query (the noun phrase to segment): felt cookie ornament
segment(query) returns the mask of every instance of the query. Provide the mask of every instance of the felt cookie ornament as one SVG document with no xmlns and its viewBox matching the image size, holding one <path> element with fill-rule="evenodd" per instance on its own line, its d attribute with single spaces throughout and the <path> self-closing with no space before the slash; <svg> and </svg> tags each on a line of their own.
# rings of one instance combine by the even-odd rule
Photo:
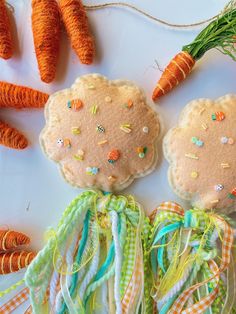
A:
<svg viewBox="0 0 236 314">
<path fill-rule="evenodd" d="M 236 234 L 236 223 L 224 214 L 235 211 L 236 205 L 235 185 L 236 153 L 235 139 L 236 133 L 236 97 L 231 94 L 214 101 L 207 99 L 196 100 L 187 105 L 181 114 L 178 126 L 170 130 L 164 138 L 164 153 L 170 164 L 168 176 L 170 184 L 177 195 L 191 202 L 193 208 L 185 211 L 179 204 L 172 202 L 163 202 L 152 214 L 152 229 L 148 245 L 150 253 L 150 266 L 154 274 L 154 279 L 152 295 L 155 301 L 159 313 L 175 314 L 180 313 L 236 313 L 236 282 L 234 238 Z"/>
<path fill-rule="evenodd" d="M 236 59 L 235 55 L 236 51 L 235 47 L 236 25 L 236 12 L 235 3 L 231 2 L 222 13 L 205 28 L 200 33 L 193 42 L 183 47 L 181 52 L 179 53 L 173 58 L 164 71 L 153 92 L 152 97 L 154 101 L 158 100 L 162 96 L 169 92 L 189 75 L 197 61 L 210 49 L 215 48 L 231 57 L 234 61 Z"/>
<path fill-rule="evenodd" d="M 32 306 L 35 313 L 47 313 L 46 308 L 53 313 L 149 313 L 152 309 L 153 303 L 149 294 L 151 279 L 144 277 L 144 270 L 148 262 L 148 256 L 143 253 L 148 236 L 149 224 L 140 205 L 130 196 L 115 195 L 111 193 L 125 188 L 136 178 L 150 173 L 155 167 L 157 160 L 157 141 L 160 131 L 160 124 L 158 116 L 147 104 L 143 92 L 130 81 L 110 81 L 99 75 L 87 75 L 79 78 L 71 88 L 51 95 L 45 109 L 46 125 L 40 136 L 41 145 L 47 156 L 58 163 L 64 177 L 72 186 L 94 189 L 99 189 L 103 192 L 93 190 L 85 191 L 74 200 L 65 211 L 57 229 L 50 232 L 48 242 L 28 269 L 25 279 L 30 292 Z"/>
</svg>

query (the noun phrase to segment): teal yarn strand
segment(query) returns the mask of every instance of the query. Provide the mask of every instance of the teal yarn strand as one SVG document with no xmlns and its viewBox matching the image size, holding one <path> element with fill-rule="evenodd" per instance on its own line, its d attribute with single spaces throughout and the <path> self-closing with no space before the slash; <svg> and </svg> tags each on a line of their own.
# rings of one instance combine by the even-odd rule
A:
<svg viewBox="0 0 236 314">
<path fill-rule="evenodd" d="M 91 213 L 90 215 L 90 210 L 88 210 L 85 217 L 83 230 L 81 239 L 77 255 L 75 261 L 78 265 L 79 265 L 81 261 L 82 255 L 84 251 L 89 232 L 89 224 Z M 69 291 L 70 295 L 73 297 L 76 287 L 78 277 L 78 273 L 77 272 L 73 274 L 72 279 L 71 285 Z M 66 308 L 66 304 L 64 303 L 63 302 L 62 308 L 59 312 L 58 314 L 62 314 L 65 312 Z"/>
</svg>

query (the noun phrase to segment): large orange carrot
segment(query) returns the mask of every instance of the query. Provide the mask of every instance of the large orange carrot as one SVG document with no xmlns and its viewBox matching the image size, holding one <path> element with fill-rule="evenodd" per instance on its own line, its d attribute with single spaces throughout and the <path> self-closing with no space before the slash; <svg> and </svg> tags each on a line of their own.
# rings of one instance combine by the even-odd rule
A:
<svg viewBox="0 0 236 314">
<path fill-rule="evenodd" d="M 32 0 L 32 29 L 33 33 L 35 50 L 39 68 L 41 80 L 46 83 L 50 83 L 55 77 L 59 53 L 60 35 L 60 15 L 58 7 L 56 0 Z"/>
<path fill-rule="evenodd" d="M 204 29 L 200 33 L 192 43 L 183 47 L 182 51 L 174 57 L 165 69 L 153 92 L 152 97 L 154 101 L 166 94 L 170 91 L 188 76 L 194 66 L 196 61 L 200 59 L 207 51 L 213 48 L 216 48 L 224 53 L 229 55 L 232 59 L 236 61 L 235 35 L 236 23 L 236 9 L 230 6 L 229 6 L 226 11 L 213 21 Z"/>
<path fill-rule="evenodd" d="M 27 147 L 28 146 L 28 142 L 26 138 L 20 132 L 14 128 L 11 127 L 7 124 L 1 121 L 0 122 L 0 145 L 3 145 L 10 148 L 17 149 L 23 149 Z"/>
<path fill-rule="evenodd" d="M 13 252 L 1 253 L 0 256 L 0 274 L 7 274 L 19 271 L 19 270 L 24 268 L 28 266 L 34 258 L 37 255 L 33 252 L 19 251 L 15 251 Z"/>
<path fill-rule="evenodd" d="M 72 47 L 74 49 L 80 60 L 84 64 L 90 64 L 93 62 L 94 52 L 94 42 L 93 38 L 90 33 L 89 28 L 87 16 L 81 0 L 59 0 L 59 4 L 61 11 L 62 16 L 66 29 L 71 41 Z"/>
<path fill-rule="evenodd" d="M 13 53 L 13 45 L 11 32 L 10 21 L 7 10 L 5 0 L 0 0 L 0 57 L 4 59 L 8 59 L 12 57 Z"/>
<path fill-rule="evenodd" d="M 24 234 L 22 233 L 11 230 L 0 230 L 0 251 L 5 251 L 14 249 L 18 247 L 18 246 L 25 245 L 30 243 L 30 238 Z"/>
<path fill-rule="evenodd" d="M 48 99 L 49 95 L 33 89 L 24 86 L 20 86 L 0 81 L 0 107 L 8 107 L 20 109 L 25 108 L 43 108 Z"/>
</svg>

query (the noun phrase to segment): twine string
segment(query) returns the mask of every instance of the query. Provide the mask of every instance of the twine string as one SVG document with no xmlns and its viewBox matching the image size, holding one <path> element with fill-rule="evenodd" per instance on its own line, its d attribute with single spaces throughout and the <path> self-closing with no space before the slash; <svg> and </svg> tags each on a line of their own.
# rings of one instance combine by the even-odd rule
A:
<svg viewBox="0 0 236 314">
<path fill-rule="evenodd" d="M 210 22 L 215 19 L 219 16 L 219 14 L 204 20 L 202 20 L 198 22 L 187 24 L 178 24 L 172 23 L 156 17 L 133 5 L 128 3 L 122 2 L 111 2 L 107 3 L 104 3 L 96 5 L 84 5 L 85 9 L 88 10 L 94 10 L 103 9 L 109 7 L 124 7 L 132 10 L 159 24 L 164 25 L 168 27 L 175 28 L 184 29 L 188 29 L 192 27 L 197 27 L 205 24 Z"/>
</svg>

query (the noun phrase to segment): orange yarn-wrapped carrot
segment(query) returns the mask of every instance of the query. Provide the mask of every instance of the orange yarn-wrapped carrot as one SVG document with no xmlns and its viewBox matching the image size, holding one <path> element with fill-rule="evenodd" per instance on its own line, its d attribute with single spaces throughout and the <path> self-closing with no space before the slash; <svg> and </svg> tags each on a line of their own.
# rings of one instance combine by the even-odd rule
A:
<svg viewBox="0 0 236 314">
<path fill-rule="evenodd" d="M 41 80 L 46 83 L 50 83 L 55 77 L 59 53 L 60 35 L 60 15 L 58 7 L 56 0 L 32 0 L 32 29 L 33 33 L 35 50 L 39 68 Z"/>
<path fill-rule="evenodd" d="M 23 149 L 27 147 L 28 146 L 28 142 L 26 138 L 16 129 L 11 127 L 7 124 L 1 121 L 0 122 L 0 145 L 3 145 L 10 148 L 17 149 Z"/>
<path fill-rule="evenodd" d="M 182 51 L 175 56 L 168 65 L 164 71 L 160 79 L 157 84 L 152 96 L 153 100 L 155 100 L 160 97 L 164 95 L 170 91 L 182 81 L 184 80 L 191 71 L 195 63 L 195 61 L 190 54 L 184 51 Z"/>
<path fill-rule="evenodd" d="M 182 51 L 174 57 L 164 71 L 154 90 L 152 97 L 155 100 L 171 91 L 174 87 L 184 80 L 191 71 L 196 61 L 200 59 L 208 50 L 215 48 L 230 56 L 235 62 L 236 60 L 235 33 L 236 25 L 236 9 L 233 4 L 229 4 L 223 13 L 209 24 L 206 28 L 202 30 L 192 43 L 183 47 Z"/>
<path fill-rule="evenodd" d="M 10 27 L 10 21 L 7 10 L 5 2 L 5 0 L 0 0 L 0 57 L 4 59 L 8 59 L 12 57 L 13 53 L 13 45 L 11 32 Z"/>
<path fill-rule="evenodd" d="M 62 16 L 66 29 L 71 41 L 72 46 L 78 56 L 80 60 L 83 64 L 90 64 L 93 62 L 94 52 L 94 42 L 93 38 L 90 33 L 89 28 L 87 16 L 81 0 L 59 0 L 59 4 L 61 11 Z"/>
<path fill-rule="evenodd" d="M 7 274 L 19 271 L 19 270 L 24 268 L 28 266 L 34 258 L 37 255 L 33 252 L 19 251 L 14 252 L 1 253 L 0 256 L 0 274 Z"/>
<path fill-rule="evenodd" d="M 49 97 L 49 95 L 33 89 L 24 86 L 20 86 L 0 81 L 0 107 L 8 107 L 20 109 L 25 108 L 39 108 L 44 107 L 44 106 L 47 101 Z"/>
<path fill-rule="evenodd" d="M 26 245 L 30 243 L 30 238 L 24 234 L 22 233 L 11 230 L 0 230 L 0 251 L 5 251 L 14 249 L 22 245 Z"/>
</svg>

